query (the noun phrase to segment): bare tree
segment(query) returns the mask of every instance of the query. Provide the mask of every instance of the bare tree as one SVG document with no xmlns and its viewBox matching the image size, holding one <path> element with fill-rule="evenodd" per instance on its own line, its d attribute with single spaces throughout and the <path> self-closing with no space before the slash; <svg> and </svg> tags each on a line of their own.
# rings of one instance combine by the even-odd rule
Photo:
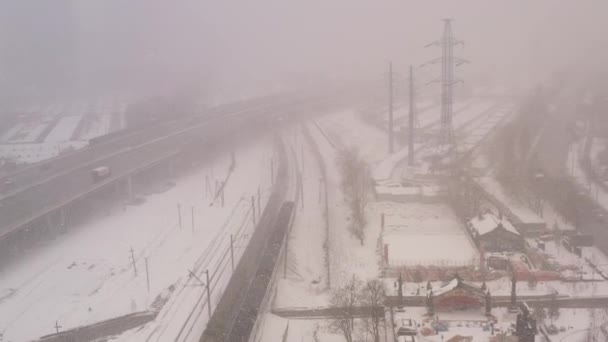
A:
<svg viewBox="0 0 608 342">
<path fill-rule="evenodd" d="M 354 236 L 359 239 L 362 245 L 364 244 L 365 235 L 364 230 L 366 224 L 365 209 L 367 205 L 370 186 L 370 175 L 368 166 L 359 155 L 358 151 L 354 148 L 344 149 L 339 152 L 337 160 L 342 176 L 342 189 L 346 200 L 351 211 L 352 221 L 350 229 Z"/>
<path fill-rule="evenodd" d="M 543 323 L 547 316 L 547 312 L 546 311 L 543 307 L 539 306 L 538 306 L 534 308 L 534 315 L 537 320 L 538 323 L 541 324 Z"/>
<path fill-rule="evenodd" d="M 332 327 L 343 334 L 347 342 L 353 342 L 353 336 L 355 320 L 355 311 L 359 301 L 361 286 L 361 282 L 354 274 L 351 279 L 343 286 L 336 289 L 332 294 L 330 302 L 332 307 L 338 310 L 337 314 L 332 323 Z"/>
<path fill-rule="evenodd" d="M 367 281 L 361 292 L 361 301 L 363 305 L 370 308 L 371 312 L 370 316 L 365 318 L 365 327 L 369 333 L 371 333 L 374 339 L 374 342 L 380 342 L 380 324 L 384 317 L 383 305 L 386 294 L 386 288 L 384 282 L 378 279 L 374 279 Z"/>
</svg>

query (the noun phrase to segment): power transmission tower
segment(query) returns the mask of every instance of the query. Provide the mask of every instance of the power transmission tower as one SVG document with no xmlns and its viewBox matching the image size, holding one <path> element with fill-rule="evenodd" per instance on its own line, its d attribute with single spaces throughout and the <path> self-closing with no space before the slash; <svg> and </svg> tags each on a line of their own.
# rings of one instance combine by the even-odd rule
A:
<svg viewBox="0 0 608 342">
<path fill-rule="evenodd" d="M 453 71 L 455 67 L 467 62 L 466 60 L 453 56 L 453 47 L 457 45 L 464 45 L 464 43 L 453 36 L 451 24 L 451 19 L 443 19 L 444 23 L 444 30 L 442 38 L 439 40 L 427 45 L 426 47 L 433 46 L 440 46 L 442 49 L 442 56 L 431 61 L 425 64 L 433 64 L 441 62 L 442 66 L 441 83 L 442 87 L 441 104 L 441 119 L 440 138 L 439 143 L 442 148 L 450 153 L 454 150 L 454 140 L 452 120 L 453 92 L 453 85 L 461 80 L 455 79 Z"/>
<path fill-rule="evenodd" d="M 389 153 L 394 153 L 394 142 L 393 137 L 394 133 L 393 110 L 393 97 L 394 79 L 392 62 L 389 62 L 388 85 L 389 89 L 388 100 L 388 129 L 389 149 Z"/>
<path fill-rule="evenodd" d="M 408 165 L 413 167 L 414 163 L 414 133 L 415 111 L 415 91 L 413 71 L 413 67 L 410 65 L 409 72 L 409 114 L 408 137 Z"/>
</svg>

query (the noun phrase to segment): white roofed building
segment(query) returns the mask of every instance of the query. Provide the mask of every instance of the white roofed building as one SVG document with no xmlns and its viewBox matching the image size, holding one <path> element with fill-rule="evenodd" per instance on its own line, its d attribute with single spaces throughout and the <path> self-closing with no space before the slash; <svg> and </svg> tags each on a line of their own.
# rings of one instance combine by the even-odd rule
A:
<svg viewBox="0 0 608 342">
<path fill-rule="evenodd" d="M 486 252 L 521 251 L 524 249 L 525 242 L 523 237 L 508 220 L 497 216 L 490 212 L 485 213 L 481 213 L 469 221 L 467 225 L 469 232 L 480 249 Z"/>
</svg>

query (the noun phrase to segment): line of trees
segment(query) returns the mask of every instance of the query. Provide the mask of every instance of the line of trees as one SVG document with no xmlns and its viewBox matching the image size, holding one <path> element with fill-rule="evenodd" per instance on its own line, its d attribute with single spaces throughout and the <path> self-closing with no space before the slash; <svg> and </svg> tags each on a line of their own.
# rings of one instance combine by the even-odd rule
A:
<svg viewBox="0 0 608 342">
<path fill-rule="evenodd" d="M 370 189 L 370 174 L 369 167 L 360 156 L 358 150 L 354 148 L 342 149 L 338 154 L 337 161 L 342 177 L 342 181 L 341 186 L 350 210 L 352 219 L 350 229 L 351 233 L 360 241 L 361 245 L 364 245 L 366 220 L 365 215 L 365 209 L 368 203 L 368 197 Z"/>
<path fill-rule="evenodd" d="M 354 337 L 357 332 L 361 334 L 370 334 L 373 338 L 373 342 L 380 342 L 380 328 L 384 319 L 384 312 L 383 305 L 386 294 L 386 288 L 384 283 L 378 279 L 372 279 L 364 282 L 357 277 L 353 275 L 344 285 L 334 290 L 332 294 L 330 302 L 332 307 L 338 309 L 339 313 L 332 321 L 331 326 L 335 331 L 341 333 L 347 342 L 353 342 Z M 361 308 L 365 308 L 367 314 L 361 315 Z M 356 323 L 358 318 L 361 323 L 358 330 Z"/>
</svg>

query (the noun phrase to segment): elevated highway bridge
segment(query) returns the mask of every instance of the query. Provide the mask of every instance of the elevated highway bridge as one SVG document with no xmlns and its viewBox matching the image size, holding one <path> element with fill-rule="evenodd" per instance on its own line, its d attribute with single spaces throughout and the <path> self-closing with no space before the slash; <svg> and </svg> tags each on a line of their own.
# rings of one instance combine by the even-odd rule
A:
<svg viewBox="0 0 608 342">
<path fill-rule="evenodd" d="M 260 129 L 275 126 L 281 117 L 314 112 L 326 107 L 331 103 L 326 96 L 295 96 L 287 95 L 270 97 L 225 105 L 210 109 L 202 114 L 168 122 L 164 122 L 122 135 L 113 137 L 88 147 L 23 169 L 19 172 L 0 178 L 1 183 L 10 178 L 13 183 L 11 189 L 0 194 L 0 251 L 7 251 L 20 237 L 20 232 L 36 229 L 47 215 L 59 215 L 64 223 L 64 208 L 77 201 L 118 181 L 126 181 L 127 189 L 131 192 L 131 177 L 136 174 L 161 162 L 169 160 L 181 152 L 183 148 L 197 144 L 213 144 L 224 143 L 244 130 Z M 90 171 L 101 166 L 105 166 L 111 169 L 111 176 L 101 181 L 95 182 Z"/>
</svg>

